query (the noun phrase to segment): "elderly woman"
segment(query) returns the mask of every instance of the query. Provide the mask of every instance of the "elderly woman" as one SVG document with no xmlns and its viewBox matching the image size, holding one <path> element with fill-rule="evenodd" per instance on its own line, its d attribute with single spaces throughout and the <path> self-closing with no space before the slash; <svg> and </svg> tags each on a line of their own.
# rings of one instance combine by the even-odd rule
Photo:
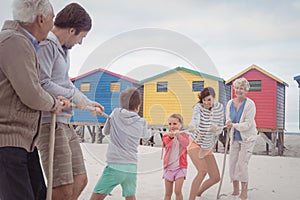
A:
<svg viewBox="0 0 300 200">
<path fill-rule="evenodd" d="M 222 104 L 218 102 L 215 102 L 215 93 L 214 89 L 210 87 L 205 87 L 199 95 L 199 102 L 194 106 L 192 120 L 189 125 L 191 131 L 193 129 L 192 141 L 188 148 L 188 154 L 197 170 L 197 174 L 194 179 L 191 186 L 190 195 L 189 199 L 194 200 L 196 196 L 200 196 L 209 188 L 220 181 L 220 174 L 218 168 L 213 152 L 213 149 L 215 145 L 217 140 L 217 136 L 222 132 L 224 124 L 224 109 Z M 203 182 L 204 178 L 208 174 L 209 178 Z"/>
<path fill-rule="evenodd" d="M 226 107 L 226 124 L 228 128 L 231 128 L 230 134 L 230 138 L 231 144 L 230 149 L 229 164 L 230 178 L 233 184 L 233 190 L 232 195 L 233 199 L 239 199 L 243 200 L 247 199 L 248 181 L 248 163 L 250 159 L 254 147 L 257 134 L 256 124 L 255 121 L 256 107 L 254 102 L 246 96 L 250 88 L 249 82 L 245 78 L 241 77 L 243 78 L 236 79 L 233 84 L 235 93 L 235 97 L 229 101 Z M 239 182 L 241 182 L 241 194 L 239 191 Z"/>
</svg>

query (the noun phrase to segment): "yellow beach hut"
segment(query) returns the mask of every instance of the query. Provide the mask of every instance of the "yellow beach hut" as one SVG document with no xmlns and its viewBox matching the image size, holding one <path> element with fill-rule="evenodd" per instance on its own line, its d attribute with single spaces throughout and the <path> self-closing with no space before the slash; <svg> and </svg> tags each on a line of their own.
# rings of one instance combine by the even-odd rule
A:
<svg viewBox="0 0 300 200">
<path fill-rule="evenodd" d="M 168 116 L 172 113 L 178 113 L 182 114 L 186 125 L 190 122 L 192 115 L 192 107 L 199 101 L 198 96 L 200 91 L 205 87 L 209 86 L 215 89 L 216 95 L 216 100 L 224 104 L 225 105 L 227 101 L 224 80 L 218 77 L 182 67 L 178 67 L 141 81 L 140 84 L 143 85 L 143 116 L 147 121 L 149 125 L 167 125 Z"/>
</svg>

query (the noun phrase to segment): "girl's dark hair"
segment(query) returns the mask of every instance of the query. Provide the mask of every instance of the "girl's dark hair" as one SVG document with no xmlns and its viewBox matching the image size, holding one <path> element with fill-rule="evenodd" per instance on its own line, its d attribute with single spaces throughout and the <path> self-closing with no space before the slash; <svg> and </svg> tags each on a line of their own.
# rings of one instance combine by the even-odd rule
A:
<svg viewBox="0 0 300 200">
<path fill-rule="evenodd" d="M 136 109 L 140 106 L 141 102 L 141 97 L 139 89 L 134 87 L 130 87 L 132 88 L 127 88 L 127 89 L 121 92 L 120 97 L 120 104 L 121 108 L 126 109 L 130 111 L 132 111 Z"/>
<path fill-rule="evenodd" d="M 215 98 L 215 92 L 213 88 L 211 87 L 207 87 L 205 88 L 200 92 L 198 98 L 199 96 L 199 103 L 203 103 L 203 102 L 202 100 L 206 97 L 210 95 L 214 98 Z"/>
<path fill-rule="evenodd" d="M 58 13 L 55 19 L 54 24 L 56 26 L 60 28 L 73 28 L 77 31 L 75 31 L 75 35 L 78 35 L 80 32 L 85 31 L 90 31 L 90 30 L 92 26 L 92 22 L 91 18 L 84 8 L 78 4 L 76 3 L 73 3 L 69 4 Z"/>
</svg>

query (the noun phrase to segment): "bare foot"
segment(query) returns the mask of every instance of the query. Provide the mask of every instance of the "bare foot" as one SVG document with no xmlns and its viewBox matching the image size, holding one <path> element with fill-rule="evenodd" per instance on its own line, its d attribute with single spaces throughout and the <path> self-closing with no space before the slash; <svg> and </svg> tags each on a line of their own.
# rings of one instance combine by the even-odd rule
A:
<svg viewBox="0 0 300 200">
<path fill-rule="evenodd" d="M 241 192 L 240 199 L 243 200 L 247 200 L 247 194 L 242 194 Z"/>
</svg>

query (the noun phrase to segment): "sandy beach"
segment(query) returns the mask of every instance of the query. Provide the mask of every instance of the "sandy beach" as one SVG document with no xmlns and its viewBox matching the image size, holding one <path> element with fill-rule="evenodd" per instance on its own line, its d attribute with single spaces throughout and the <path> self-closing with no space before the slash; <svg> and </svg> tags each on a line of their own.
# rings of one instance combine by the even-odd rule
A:
<svg viewBox="0 0 300 200">
<path fill-rule="evenodd" d="M 264 142 L 259 136 L 255 149 L 254 154 L 251 159 L 249 165 L 249 200 L 296 200 L 300 199 L 300 175 L 299 171 L 300 161 L 300 135 L 285 135 L 285 145 L 286 149 L 283 156 L 274 156 L 266 155 Z M 164 193 L 164 181 L 162 177 L 161 147 L 157 147 L 139 146 L 138 163 L 137 199 L 148 200 L 158 200 L 163 199 Z M 107 144 L 98 144 L 82 143 L 82 147 L 88 174 L 89 182 L 79 199 L 82 200 L 88 200 L 97 181 L 101 175 L 102 171 L 106 164 L 105 159 Z M 188 174 L 183 186 L 183 191 L 184 199 L 188 199 L 190 186 L 196 171 L 190 160 L 189 160 Z M 225 169 L 225 174 L 221 192 L 222 199 L 226 199 L 226 195 L 230 194 L 231 190 L 231 185 L 228 174 L 228 154 L 227 157 L 227 163 Z M 216 199 L 218 185 L 215 185 L 206 192 L 203 196 L 210 200 Z M 105 198 L 111 200 L 118 200 L 123 199 L 121 196 L 121 189 L 118 185 L 113 191 L 111 196 Z M 220 152 L 215 154 L 220 171 L 222 170 L 222 166 L 224 154 Z"/>
</svg>

